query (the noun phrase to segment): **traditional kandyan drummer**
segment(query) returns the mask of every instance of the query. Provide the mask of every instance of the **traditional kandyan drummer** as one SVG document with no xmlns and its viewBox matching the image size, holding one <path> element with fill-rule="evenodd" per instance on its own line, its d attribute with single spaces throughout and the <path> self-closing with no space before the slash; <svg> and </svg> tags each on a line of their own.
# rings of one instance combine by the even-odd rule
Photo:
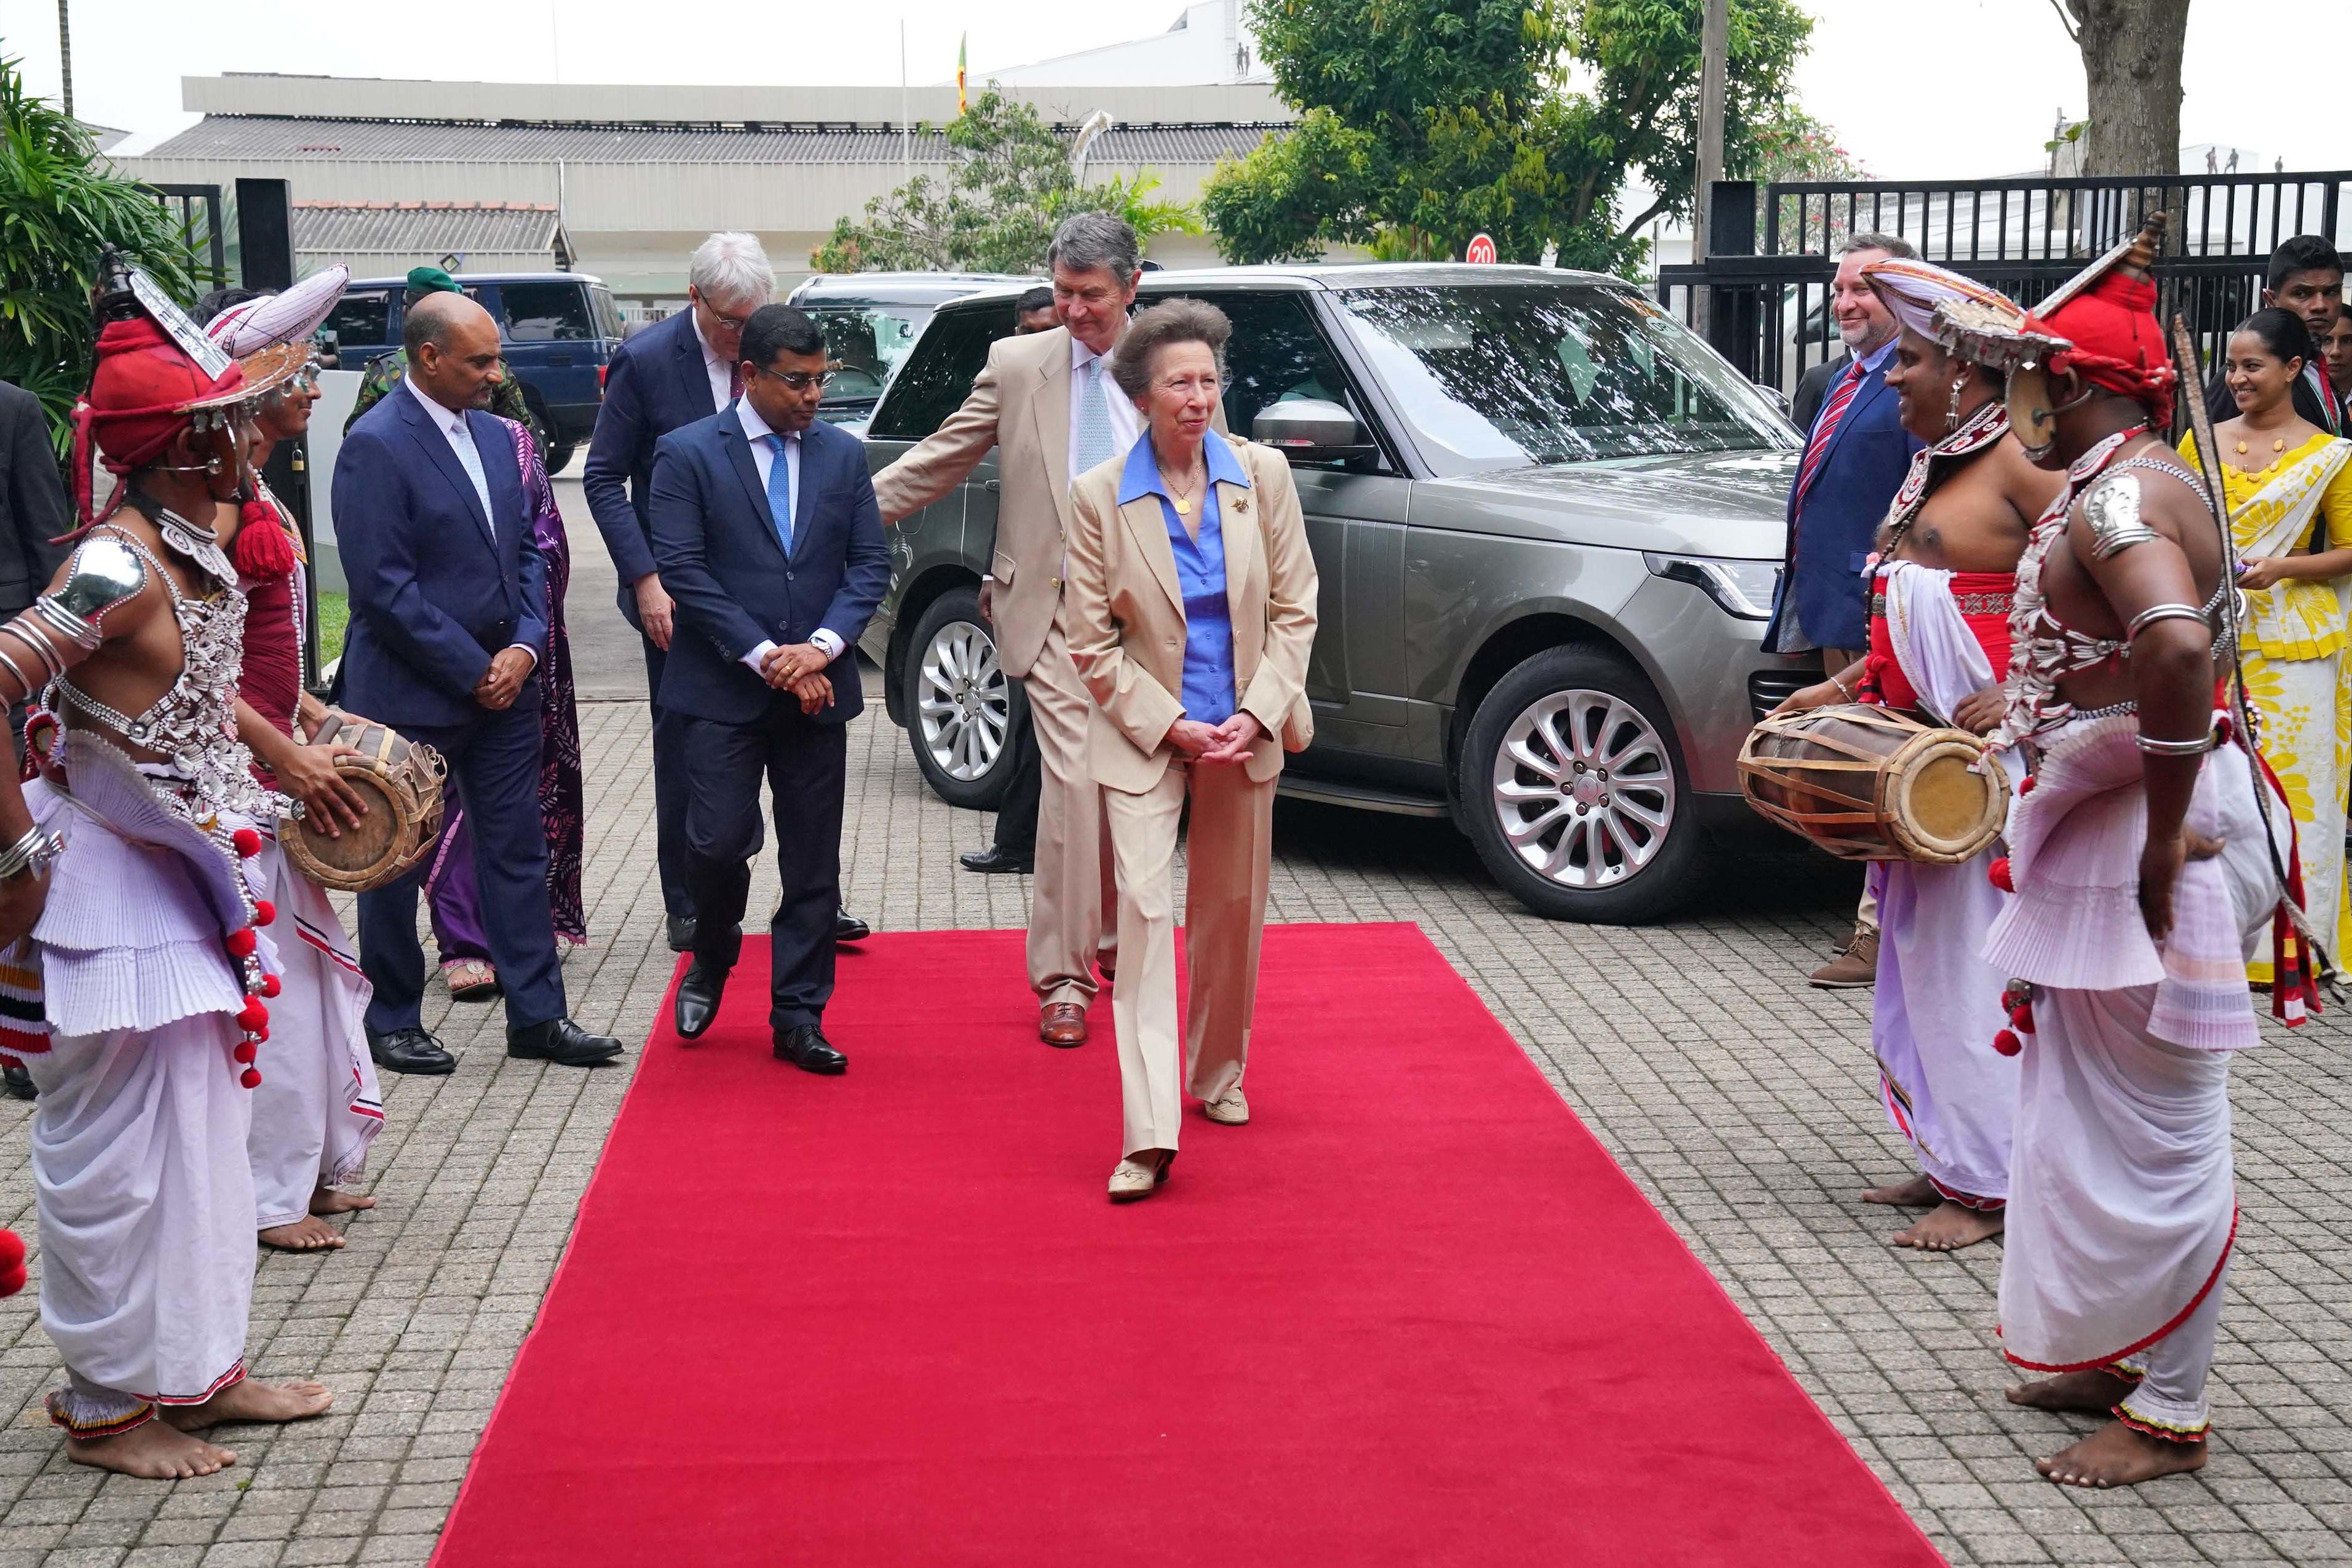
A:
<svg viewBox="0 0 2352 1568">
<path fill-rule="evenodd" d="M 214 1473 L 236 1456 L 192 1435 L 222 1421 L 287 1421 L 322 1414 L 331 1396 L 316 1382 L 267 1384 L 247 1378 L 244 1356 L 254 1268 L 254 1190 L 247 1147 L 250 1098 L 277 982 L 268 910 L 252 879 L 257 821 L 279 815 L 287 803 L 257 784 L 235 729 L 245 600 L 222 544 L 245 481 L 254 396 L 240 369 L 147 279 L 112 261 L 97 367 L 77 416 L 77 486 L 84 527 L 50 591 L 0 631 L 0 699 L 49 696 L 64 725 L 42 714 L 27 723 L 45 776 L 27 784 L 0 769 L 0 941 L 7 1051 L 25 1058 L 39 1092 L 30 1135 L 43 1262 L 40 1317 L 69 1378 L 47 1401 L 74 1461 L 156 1479 Z M 89 446 L 93 442 L 121 482 L 109 512 L 89 522 Z"/>
<path fill-rule="evenodd" d="M 2060 481 L 2032 466 L 2011 432 L 1998 375 L 1946 353 L 1934 336 L 1937 303 L 1964 299 L 2022 322 L 2022 308 L 1974 281 L 1918 260 L 1884 258 L 1862 270 L 1902 327 L 1885 380 L 1897 393 L 1904 428 L 1924 442 L 1878 535 L 1866 657 L 1781 704 L 1782 712 L 1859 700 L 1906 711 L 1936 725 L 1990 731 L 2005 709 L 1999 680 L 2009 666 L 2011 585 L 2030 524 L 2056 493 Z M 1988 1047 L 2004 1023 L 2003 976 L 1979 954 L 2001 898 L 1987 878 L 1996 850 L 1990 847 L 1954 866 L 1892 859 L 1871 865 L 1883 932 L 1872 1031 L 1886 1114 L 1916 1151 L 1920 1174 L 1864 1194 L 1868 1203 L 1930 1207 L 1929 1214 L 1891 1237 L 1892 1244 L 1948 1252 L 2000 1233 L 2007 1194 L 2017 1066 Z"/>
</svg>

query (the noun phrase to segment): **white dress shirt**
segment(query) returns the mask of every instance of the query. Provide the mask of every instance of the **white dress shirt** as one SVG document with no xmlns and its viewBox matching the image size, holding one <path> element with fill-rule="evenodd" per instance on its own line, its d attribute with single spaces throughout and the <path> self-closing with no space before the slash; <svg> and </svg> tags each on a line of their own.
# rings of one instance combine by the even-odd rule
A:
<svg viewBox="0 0 2352 1568">
<path fill-rule="evenodd" d="M 1100 383 L 1101 395 L 1108 410 L 1115 453 L 1124 455 L 1142 434 L 1142 418 L 1138 409 L 1111 378 L 1108 356 L 1099 356 L 1073 334 L 1071 340 L 1072 395 L 1068 448 L 1069 459 L 1068 478 L 1073 481 L 1080 476 L 1077 438 L 1081 400 L 1087 389 L 1087 367 L 1099 358 L 1104 361 Z"/>
<path fill-rule="evenodd" d="M 702 333 L 698 317 L 694 316 L 689 305 L 689 321 L 700 350 L 711 388 L 714 412 L 724 409 L 734 397 L 734 367 L 715 351 Z"/>
<path fill-rule="evenodd" d="M 497 537 L 497 526 L 485 471 L 468 424 L 462 412 L 448 409 L 424 393 L 413 375 L 403 374 L 401 384 L 406 386 L 452 447 L 452 451 L 471 481 L 494 542 Z M 527 644 L 517 642 L 508 646 L 525 651 L 536 666 L 538 652 Z"/>
<path fill-rule="evenodd" d="M 737 416 L 751 447 L 763 493 L 769 489 L 776 454 L 770 439 L 776 435 L 748 397 L 737 401 Z M 787 476 L 787 493 L 795 516 L 800 510 L 802 463 L 802 437 L 800 432 L 782 433 Z M 821 626 L 811 635 L 810 642 L 824 652 L 829 661 L 838 658 L 845 647 L 837 634 Z M 763 639 L 741 658 L 742 663 L 764 679 L 763 665 L 767 656 L 778 646 L 771 639 Z"/>
</svg>

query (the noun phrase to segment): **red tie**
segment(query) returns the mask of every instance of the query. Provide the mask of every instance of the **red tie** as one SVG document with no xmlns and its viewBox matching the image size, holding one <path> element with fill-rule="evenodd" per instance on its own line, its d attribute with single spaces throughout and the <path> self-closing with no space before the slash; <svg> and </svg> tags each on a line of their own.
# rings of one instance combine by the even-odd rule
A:
<svg viewBox="0 0 2352 1568">
<path fill-rule="evenodd" d="M 1840 380 L 1823 407 L 1803 457 L 1796 486 L 1797 503 L 1800 510 L 1823 460 L 1831 440 L 1843 415 L 1855 395 L 1864 374 L 1862 362 L 1857 358 Z"/>
</svg>

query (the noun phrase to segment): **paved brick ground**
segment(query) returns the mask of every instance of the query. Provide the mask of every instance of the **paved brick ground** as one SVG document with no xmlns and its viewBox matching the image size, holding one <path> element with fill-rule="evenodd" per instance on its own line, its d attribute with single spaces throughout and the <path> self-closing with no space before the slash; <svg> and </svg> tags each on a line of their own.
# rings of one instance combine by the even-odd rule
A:
<svg viewBox="0 0 2352 1568">
<path fill-rule="evenodd" d="M 1843 935 L 1851 886 L 1804 864 L 1774 862 L 1722 878 L 1684 920 L 1642 931 L 1567 927 L 1534 920 L 1494 890 L 1465 844 L 1443 826 L 1286 803 L 1278 809 L 1272 918 L 1282 921 L 1413 920 L 1458 967 L 1955 1563 L 2352 1563 L 2352 1223 L 2338 1204 L 2352 1184 L 2352 1095 L 2336 1016 L 2241 1060 L 2233 1082 L 2243 1221 L 2216 1374 L 2218 1444 L 2206 1471 L 2125 1494 L 2063 1492 L 2035 1479 L 2029 1461 L 2089 1425 L 2011 1410 L 1991 1335 L 1999 1247 L 1934 1258 L 1888 1249 L 1898 1217 L 1858 1202 L 1859 1188 L 1903 1171 L 1905 1152 L 1876 1107 L 1867 1048 L 1868 994 L 1811 992 L 1801 974 Z M 258 1276 L 251 1356 L 261 1376 L 319 1374 L 339 1392 L 337 1411 L 301 1427 L 231 1433 L 242 1462 L 216 1479 L 170 1485 L 105 1478 L 66 1463 L 38 1403 L 60 1373 L 28 1292 L 0 1308 L 0 1568 L 424 1562 L 546 1285 L 628 1077 L 509 1062 L 500 1052 L 501 1010 L 429 1003 L 427 1020 L 461 1057 L 454 1078 L 387 1082 L 390 1121 L 368 1177 L 382 1206 L 352 1226 L 349 1249 L 323 1258 L 266 1255 Z M 591 944 L 566 963 L 574 1012 L 589 1025 L 640 1038 L 666 985 L 641 710 L 620 701 L 583 707 L 588 779 Z M 984 843 L 988 818 L 948 809 L 922 790 L 899 733 L 877 718 L 854 729 L 845 850 L 851 906 L 885 930 L 1013 926 L 1025 919 L 1024 881 L 959 873 L 953 855 Z M 0 1222 L 33 1234 L 23 1105 L 0 1100 Z M 572 601 L 583 617 L 610 592 L 586 563 Z M 589 690 L 626 684 L 615 662 Z"/>
</svg>

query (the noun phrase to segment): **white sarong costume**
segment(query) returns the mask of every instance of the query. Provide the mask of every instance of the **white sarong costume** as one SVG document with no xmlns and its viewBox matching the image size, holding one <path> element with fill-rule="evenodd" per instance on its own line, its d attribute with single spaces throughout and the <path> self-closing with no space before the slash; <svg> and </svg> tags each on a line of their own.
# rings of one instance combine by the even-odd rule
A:
<svg viewBox="0 0 2352 1568">
<path fill-rule="evenodd" d="M 2011 710 L 2000 739 L 2033 741 L 2038 759 L 2010 819 L 2010 899 L 1986 942 L 1986 959 L 2031 986 L 2000 1299 L 2000 1330 L 2008 1359 L 2033 1372 L 2107 1369 L 2135 1384 L 2113 1414 L 2149 1435 L 2199 1441 L 2210 1426 L 2206 1384 L 2236 1218 L 2227 1086 L 2228 1053 L 2261 1043 L 2243 966 L 2278 905 L 2248 752 L 2226 742 L 2205 755 L 2186 821 L 2193 831 L 2226 842 L 2219 858 L 2187 863 L 2176 884 L 2173 929 L 2161 946 L 2149 938 L 2137 902 L 2138 867 L 2147 826 L 2134 705 L 2077 713 L 2054 698 L 2058 680 L 2119 655 L 2126 645 L 2070 630 L 2048 613 L 2038 587 L 2042 562 L 2079 494 L 2099 506 L 2098 488 L 2141 482 L 2126 468 L 2180 470 L 2148 459 L 2112 461 L 2129 431 L 2086 453 L 2035 531 L 2019 567 Z M 2286 804 L 2272 793 L 2267 808 L 2283 824 Z"/>
<path fill-rule="evenodd" d="M 233 734 L 244 602 L 228 563 L 210 539 L 165 510 L 156 520 L 169 548 L 195 563 L 212 592 L 183 595 L 153 553 L 132 535 L 103 523 L 85 536 L 68 570 L 68 586 L 92 563 L 137 588 L 150 572 L 164 581 L 184 644 L 183 672 L 144 714 L 121 715 L 59 677 L 49 698 L 169 762 L 142 764 L 93 728 L 68 730 L 53 742 L 47 775 L 25 788 L 37 824 L 66 840 L 37 925 L 4 959 L 16 1002 L 5 1046 L 25 1060 L 39 1090 L 30 1144 L 44 1258 L 41 1321 L 68 1369 L 69 1385 L 48 1399 L 51 1418 L 83 1438 L 119 1434 L 152 1418 L 155 1405 L 197 1405 L 241 1378 L 254 1263 L 252 1178 L 245 1152 L 257 1044 L 266 1037 L 274 951 L 256 924 L 266 916 L 248 880 L 260 841 L 251 824 L 276 816 L 279 802 L 252 779 L 250 755 Z M 94 619 L 75 632 L 53 597 L 37 607 L 54 626 L 98 645 Z"/>
</svg>

